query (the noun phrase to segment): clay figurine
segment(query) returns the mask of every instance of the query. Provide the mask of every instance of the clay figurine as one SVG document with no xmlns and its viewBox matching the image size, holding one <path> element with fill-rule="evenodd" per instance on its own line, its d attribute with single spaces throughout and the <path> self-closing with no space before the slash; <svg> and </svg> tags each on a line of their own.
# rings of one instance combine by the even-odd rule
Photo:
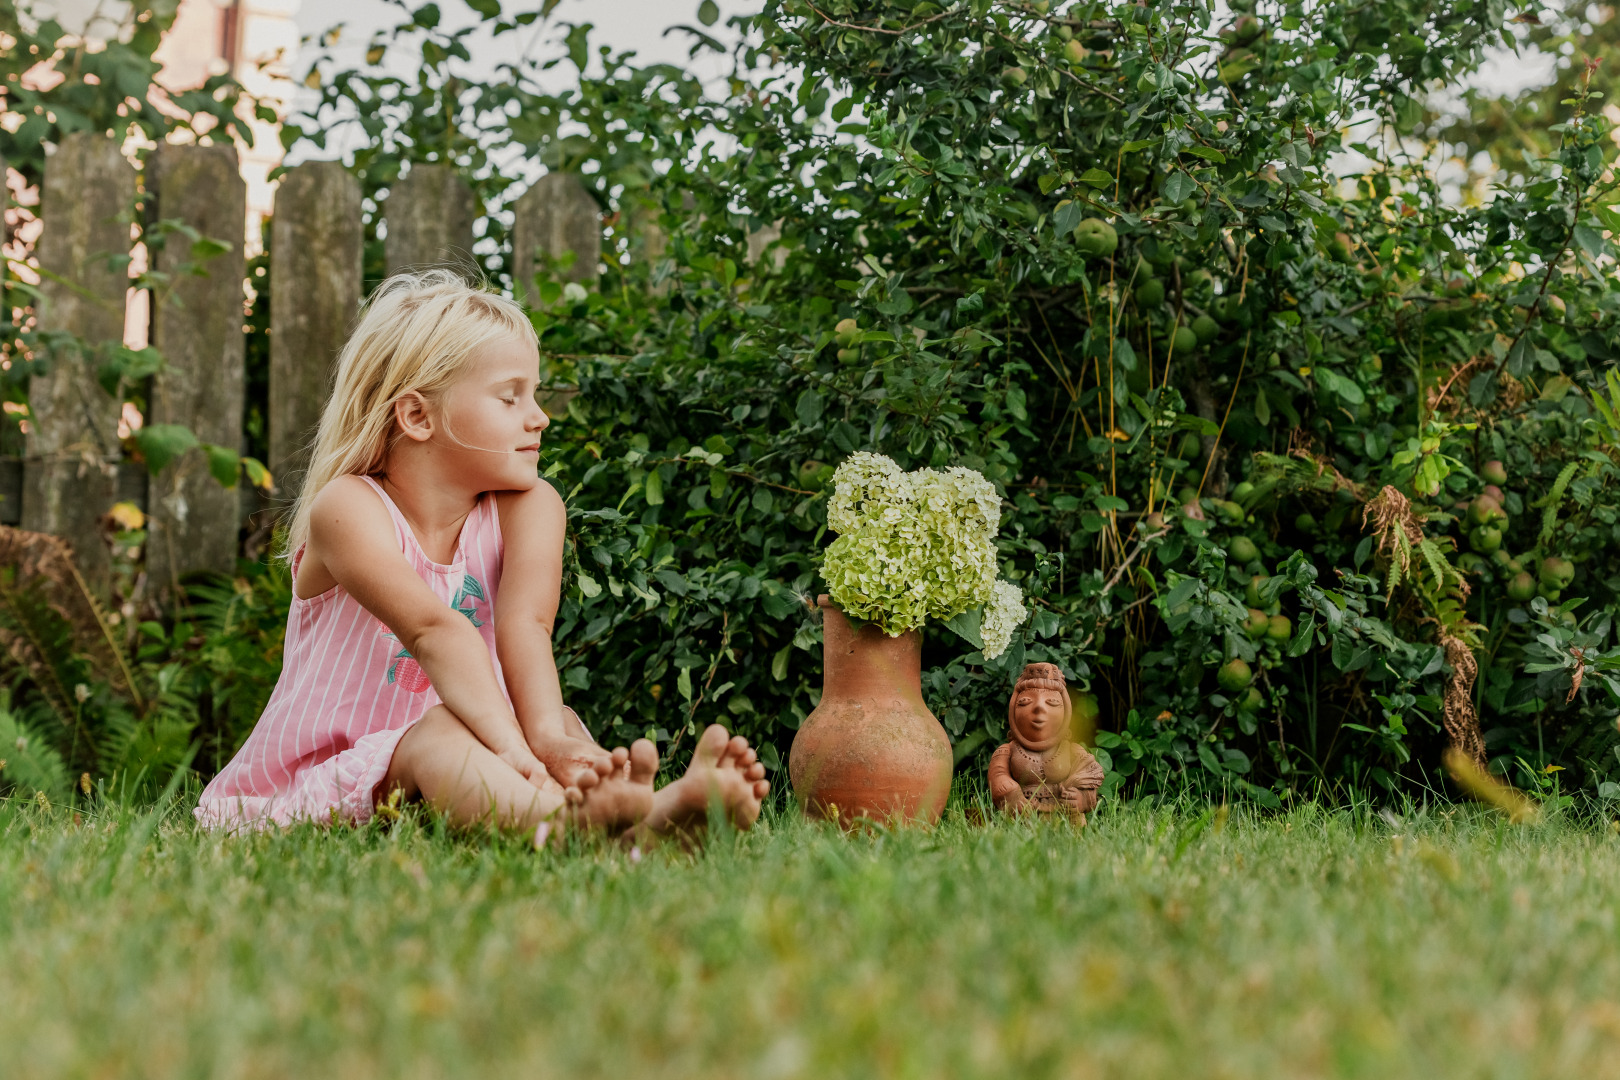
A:
<svg viewBox="0 0 1620 1080">
<path fill-rule="evenodd" d="M 996 749 L 989 764 L 989 784 L 994 805 L 1004 813 L 1065 813 L 1083 825 L 1086 813 L 1096 808 L 1101 796 L 1097 793 L 1106 773 L 1098 760 L 1073 738 L 1071 723 L 1074 711 L 1061 670 L 1051 663 L 1028 664 L 1018 678 L 1009 702 L 1008 717 L 1012 740 Z"/>
</svg>

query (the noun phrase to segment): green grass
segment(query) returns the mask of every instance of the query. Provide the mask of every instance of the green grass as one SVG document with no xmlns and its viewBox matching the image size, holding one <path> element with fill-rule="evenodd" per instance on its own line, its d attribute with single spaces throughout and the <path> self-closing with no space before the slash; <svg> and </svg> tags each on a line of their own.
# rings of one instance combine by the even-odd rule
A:
<svg viewBox="0 0 1620 1080">
<path fill-rule="evenodd" d="M 432 819 L 409 817 L 391 830 L 313 830 L 228 840 L 125 810 L 81 817 L 0 803 L 0 1074 L 22 1077 L 794 1077 L 1595 1077 L 1620 1075 L 1620 843 L 1607 827 L 1560 822 L 1516 828 L 1471 806 L 1396 817 L 1305 809 L 1271 819 L 1114 807 L 1081 832 L 1029 823 L 972 826 L 956 810 L 939 830 L 847 837 L 780 813 L 746 837 L 720 837 L 700 856 L 654 851 L 637 862 L 610 846 L 539 856 L 514 843 L 445 834 Z"/>
</svg>

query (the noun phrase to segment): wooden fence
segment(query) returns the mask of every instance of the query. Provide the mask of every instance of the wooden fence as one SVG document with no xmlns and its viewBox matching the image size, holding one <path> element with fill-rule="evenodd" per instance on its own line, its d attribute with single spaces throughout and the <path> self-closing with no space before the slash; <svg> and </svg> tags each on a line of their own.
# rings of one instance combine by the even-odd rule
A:
<svg viewBox="0 0 1620 1080">
<path fill-rule="evenodd" d="M 161 220 L 182 222 L 204 236 L 231 242 L 230 252 L 205 262 L 206 275 L 176 274 L 172 293 L 152 312 L 151 339 L 167 364 L 153 379 L 146 422 L 185 425 L 205 443 L 241 446 L 245 380 L 244 281 L 245 192 L 233 148 L 162 145 L 151 155 L 141 178 L 114 140 L 90 133 L 68 135 L 48 162 L 39 208 L 42 229 L 36 252 L 43 278 L 38 329 L 69 333 L 90 344 L 122 342 L 129 277 L 125 259 L 132 247 L 128 216 L 140 179 Z M 122 404 L 103 388 L 90 361 L 56 354 L 50 373 L 32 378 L 29 428 L 22 456 L 0 461 L 0 522 L 55 534 L 70 541 L 90 582 L 104 586 L 111 572 L 102 519 L 121 498 L 143 507 L 148 519 L 147 572 L 152 592 L 158 595 L 192 572 L 233 570 L 240 525 L 255 502 L 243 491 L 225 489 L 213 479 L 202 452 L 184 453 L 155 476 L 123 457 L 116 433 Z M 304 455 L 332 381 L 332 367 L 362 300 L 362 208 L 359 182 L 336 162 L 310 162 L 288 169 L 277 192 L 270 236 L 268 464 L 283 496 L 297 490 Z M 391 191 L 384 206 L 387 271 L 470 263 L 476 205 L 472 192 L 449 165 L 416 165 Z M 514 204 L 514 279 L 532 280 L 538 255 L 556 259 L 572 251 L 571 279 L 594 280 L 601 256 L 602 218 L 597 203 L 574 174 L 549 174 Z M 156 251 L 152 268 L 173 274 L 189 256 L 189 244 L 173 243 Z"/>
</svg>

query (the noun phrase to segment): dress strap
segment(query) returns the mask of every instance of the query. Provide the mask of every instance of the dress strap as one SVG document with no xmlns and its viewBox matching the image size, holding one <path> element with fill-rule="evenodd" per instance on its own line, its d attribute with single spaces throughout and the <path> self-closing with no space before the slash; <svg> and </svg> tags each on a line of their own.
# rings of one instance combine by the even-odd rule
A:
<svg viewBox="0 0 1620 1080">
<path fill-rule="evenodd" d="M 381 484 L 368 474 L 360 476 L 380 497 L 392 520 L 396 531 L 396 540 L 402 553 L 410 553 L 410 542 L 414 537 L 405 518 Z"/>
</svg>

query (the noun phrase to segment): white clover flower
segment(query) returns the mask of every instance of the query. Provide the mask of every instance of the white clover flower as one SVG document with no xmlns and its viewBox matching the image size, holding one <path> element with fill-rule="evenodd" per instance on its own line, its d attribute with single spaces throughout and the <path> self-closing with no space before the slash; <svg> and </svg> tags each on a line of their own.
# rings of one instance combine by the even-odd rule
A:
<svg viewBox="0 0 1620 1080">
<path fill-rule="evenodd" d="M 984 644 L 983 655 L 989 661 L 1000 656 L 1008 647 L 1014 630 L 1026 620 L 1028 613 L 1024 605 L 1022 589 L 1018 586 L 1005 580 L 999 580 L 994 583 L 993 596 L 985 607 L 981 624 L 981 638 Z"/>
</svg>

